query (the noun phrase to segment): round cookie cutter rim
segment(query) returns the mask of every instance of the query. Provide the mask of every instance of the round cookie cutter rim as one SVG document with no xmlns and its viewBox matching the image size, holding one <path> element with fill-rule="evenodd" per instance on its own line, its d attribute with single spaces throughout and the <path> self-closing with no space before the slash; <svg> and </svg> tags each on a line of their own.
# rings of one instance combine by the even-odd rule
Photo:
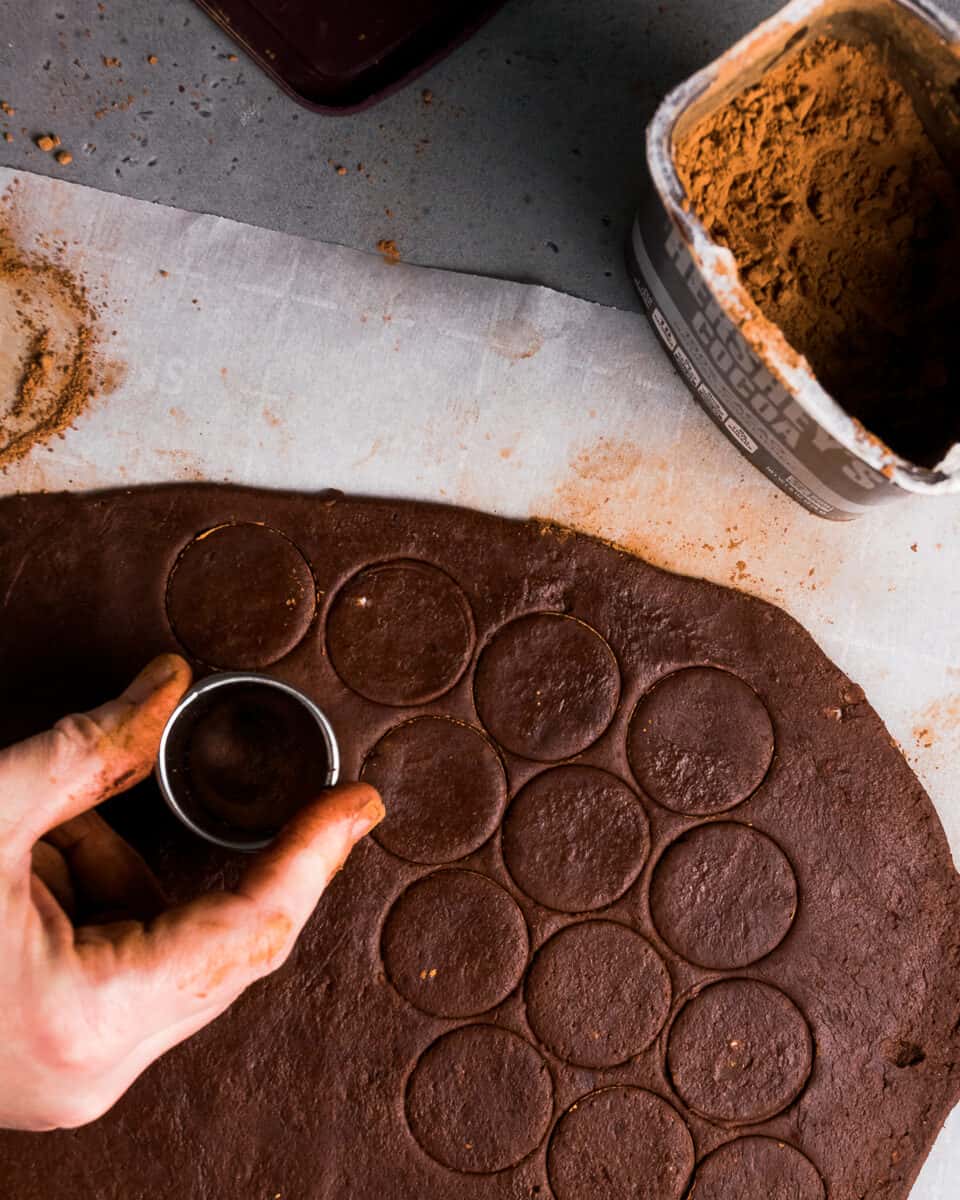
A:
<svg viewBox="0 0 960 1200">
<path fill-rule="evenodd" d="M 248 852 L 264 849 L 272 843 L 276 835 L 265 838 L 242 840 L 219 836 L 194 821 L 181 805 L 176 796 L 167 761 L 167 753 L 170 737 L 177 723 L 199 698 L 219 688 L 252 684 L 276 689 L 297 700 L 309 713 L 321 731 L 329 761 L 325 787 L 332 787 L 338 782 L 340 773 L 340 758 L 339 745 L 333 728 L 327 716 L 312 699 L 299 689 L 274 677 L 260 673 L 244 671 L 215 673 L 195 683 L 186 691 L 169 717 L 162 731 L 154 774 L 165 802 L 181 823 L 202 839 L 226 849 Z"/>
</svg>

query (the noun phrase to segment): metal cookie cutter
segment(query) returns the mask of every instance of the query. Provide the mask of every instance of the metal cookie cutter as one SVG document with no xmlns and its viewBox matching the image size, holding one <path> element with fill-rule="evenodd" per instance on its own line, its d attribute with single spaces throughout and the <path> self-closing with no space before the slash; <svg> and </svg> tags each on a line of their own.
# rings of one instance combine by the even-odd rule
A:
<svg viewBox="0 0 960 1200">
<path fill-rule="evenodd" d="M 310 714 L 321 733 L 326 752 L 328 766 L 325 781 L 326 788 L 337 784 L 340 773 L 340 753 L 335 733 L 327 716 L 307 695 L 291 685 L 266 675 L 248 672 L 225 672 L 212 675 L 193 685 L 185 694 L 169 718 L 162 732 L 155 774 L 161 792 L 168 806 L 182 823 L 201 838 L 227 849 L 252 852 L 264 848 L 272 842 L 274 835 L 265 837 L 257 833 L 229 835 L 202 825 L 184 804 L 182 770 L 172 758 L 171 751 L 175 746 L 177 733 L 185 722 L 197 715 L 197 706 L 214 692 L 254 686 L 279 691 L 294 699 Z"/>
</svg>

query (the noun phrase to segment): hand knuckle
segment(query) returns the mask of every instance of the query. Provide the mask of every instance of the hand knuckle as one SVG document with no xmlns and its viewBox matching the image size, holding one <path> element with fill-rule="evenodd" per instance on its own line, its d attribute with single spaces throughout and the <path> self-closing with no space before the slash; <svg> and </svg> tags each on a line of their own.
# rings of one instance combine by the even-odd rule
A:
<svg viewBox="0 0 960 1200">
<path fill-rule="evenodd" d="M 63 1075 L 84 1075 L 94 1073 L 101 1064 L 101 1055 L 88 1030 L 78 1028 L 75 1022 L 59 1017 L 51 1019 L 40 1017 L 33 1029 L 34 1054 L 47 1067 Z"/>
<path fill-rule="evenodd" d="M 72 714 L 58 720 L 52 729 L 53 751 L 55 760 L 59 762 L 72 763 L 97 751 L 102 738 L 101 730 L 91 718 L 83 714 Z"/>
<path fill-rule="evenodd" d="M 260 965 L 266 974 L 279 968 L 288 958 L 296 939 L 296 931 L 293 922 L 287 913 L 279 909 L 260 909 L 257 914 L 256 931 L 256 945 L 251 957 L 253 965 Z"/>
</svg>

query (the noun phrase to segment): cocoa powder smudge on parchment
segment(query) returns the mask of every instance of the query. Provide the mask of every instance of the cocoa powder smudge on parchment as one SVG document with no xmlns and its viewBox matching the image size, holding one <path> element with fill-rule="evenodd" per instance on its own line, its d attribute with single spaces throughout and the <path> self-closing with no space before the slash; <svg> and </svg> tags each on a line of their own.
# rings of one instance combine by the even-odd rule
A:
<svg viewBox="0 0 960 1200">
<path fill-rule="evenodd" d="M 66 267 L 39 250 L 26 250 L 18 241 L 8 224 L 0 224 L 0 284 L 13 298 L 12 325 L 25 347 L 13 396 L 0 397 L 0 469 L 25 456 L 36 445 L 68 430 L 98 388 L 100 363 L 97 312 L 80 280 Z"/>
</svg>

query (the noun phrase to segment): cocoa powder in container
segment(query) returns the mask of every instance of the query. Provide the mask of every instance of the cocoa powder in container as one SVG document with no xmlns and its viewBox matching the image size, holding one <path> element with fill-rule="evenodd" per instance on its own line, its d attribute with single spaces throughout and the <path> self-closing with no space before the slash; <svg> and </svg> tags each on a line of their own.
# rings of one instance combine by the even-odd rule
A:
<svg viewBox="0 0 960 1200">
<path fill-rule="evenodd" d="M 699 120 L 676 145 L 676 166 L 691 207 L 714 241 L 732 250 L 742 281 L 763 314 L 780 328 L 793 349 L 805 356 L 823 386 L 845 410 L 905 458 L 932 468 L 960 438 L 960 362 L 953 347 L 960 321 L 960 186 L 926 131 L 912 101 L 877 44 L 856 45 L 823 34 L 774 63 L 760 79 Z"/>
</svg>

